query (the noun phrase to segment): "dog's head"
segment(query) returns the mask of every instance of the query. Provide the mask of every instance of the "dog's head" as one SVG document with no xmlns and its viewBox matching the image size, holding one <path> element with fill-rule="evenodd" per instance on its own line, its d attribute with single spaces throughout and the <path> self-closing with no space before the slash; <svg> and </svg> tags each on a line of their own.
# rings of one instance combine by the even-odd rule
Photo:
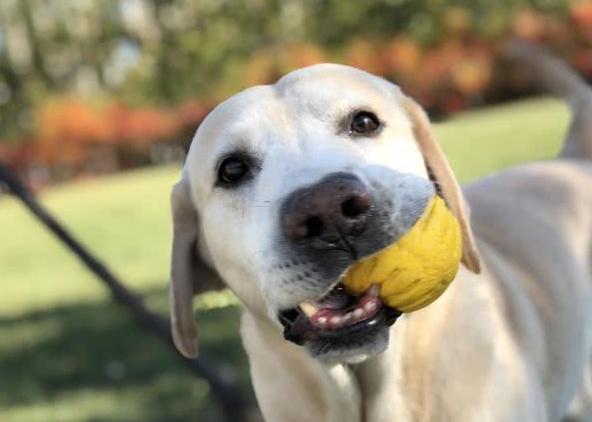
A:
<svg viewBox="0 0 592 422">
<path fill-rule="evenodd" d="M 463 234 L 463 262 L 470 270 L 479 271 L 479 262 L 460 189 L 443 154 L 434 140 L 428 118 L 421 108 L 391 83 L 359 70 L 339 65 L 317 65 L 290 73 L 271 86 L 254 87 L 238 94 L 219 105 L 204 121 L 195 135 L 180 180 L 173 189 L 172 200 L 174 223 L 171 306 L 173 332 L 176 345 L 185 356 L 196 356 L 196 331 L 192 305 L 193 294 L 224 284 L 233 290 L 248 310 L 277 324 L 278 330 L 284 325 L 287 338 L 305 346 L 319 359 L 347 361 L 383 351 L 388 342 L 388 327 L 396 316 L 370 299 L 349 297 L 340 286 L 339 279 L 354 261 L 384 248 L 410 229 L 434 194 L 440 194 L 460 222 Z"/>
</svg>

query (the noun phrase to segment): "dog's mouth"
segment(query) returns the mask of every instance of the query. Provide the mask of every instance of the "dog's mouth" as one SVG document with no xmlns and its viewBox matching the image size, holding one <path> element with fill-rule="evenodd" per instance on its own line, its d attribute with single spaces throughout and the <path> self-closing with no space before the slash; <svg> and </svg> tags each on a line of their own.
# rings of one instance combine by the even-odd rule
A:
<svg viewBox="0 0 592 422">
<path fill-rule="evenodd" d="M 279 312 L 279 319 L 283 326 L 285 339 L 299 345 L 307 343 L 323 343 L 325 348 L 329 342 L 336 348 L 350 344 L 354 342 L 358 345 L 372 338 L 372 336 L 383 328 L 392 325 L 400 315 L 398 311 L 384 306 L 378 295 L 378 286 L 374 286 L 362 295 L 358 296 L 353 296 L 347 293 L 343 285 L 339 283 L 326 294 L 317 300 L 310 300 L 300 303 L 298 307 Z"/>
</svg>

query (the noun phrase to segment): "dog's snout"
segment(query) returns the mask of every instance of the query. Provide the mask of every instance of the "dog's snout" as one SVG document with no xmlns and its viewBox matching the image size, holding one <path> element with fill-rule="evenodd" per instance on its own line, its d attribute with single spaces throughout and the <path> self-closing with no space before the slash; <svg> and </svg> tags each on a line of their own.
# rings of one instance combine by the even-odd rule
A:
<svg viewBox="0 0 592 422">
<path fill-rule="evenodd" d="M 281 223 L 285 236 L 292 241 L 319 249 L 330 248 L 342 243 L 343 239 L 350 239 L 359 235 L 366 229 L 368 216 L 372 206 L 372 201 L 364 183 L 354 175 L 346 173 L 336 173 L 326 177 L 316 184 L 299 190 L 291 194 L 284 203 Z"/>
</svg>

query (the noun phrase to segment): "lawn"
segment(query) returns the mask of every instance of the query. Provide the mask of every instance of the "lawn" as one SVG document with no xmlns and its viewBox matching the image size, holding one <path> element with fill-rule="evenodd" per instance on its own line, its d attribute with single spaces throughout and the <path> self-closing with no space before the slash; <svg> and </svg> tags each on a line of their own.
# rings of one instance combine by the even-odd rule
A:
<svg viewBox="0 0 592 422">
<path fill-rule="evenodd" d="M 113 304 L 103 287 L 90 275 L 11 198 L 0 198 L 0 420 L 13 422 L 84 421 L 154 421 L 221 420 L 205 383 L 193 380 L 164 347 L 130 320 L 125 310 Z M 83 242 L 89 246 L 131 287 L 142 294 L 151 308 L 163 314 L 167 313 L 167 281 L 170 237 L 169 190 L 180 170 L 176 167 L 162 167 L 142 170 L 60 186 L 46 191 L 41 199 Z M 465 182 L 514 164 L 554 156 L 568 124 L 567 110 L 561 103 L 546 99 L 536 99 L 464 114 L 436 126 L 436 132 L 459 178 Z M 235 380 L 250 394 L 246 361 L 237 336 L 239 311 L 229 294 L 202 298 L 198 312 L 202 350 L 213 357 L 225 376 Z"/>
</svg>

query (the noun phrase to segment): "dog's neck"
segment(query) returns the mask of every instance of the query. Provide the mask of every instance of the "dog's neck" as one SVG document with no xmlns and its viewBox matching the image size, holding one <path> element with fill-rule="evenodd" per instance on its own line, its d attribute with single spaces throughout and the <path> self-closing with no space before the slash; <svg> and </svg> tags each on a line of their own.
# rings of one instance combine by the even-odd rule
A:
<svg viewBox="0 0 592 422">
<path fill-rule="evenodd" d="M 284 340 L 280 328 L 267 317 L 244 310 L 241 331 L 244 345 L 249 357 L 252 378 L 260 406 L 267 421 L 288 421 L 309 420 L 335 422 L 404 422 L 412 420 L 431 420 L 445 413 L 454 421 L 454 408 L 442 408 L 440 397 L 430 392 L 445 391 L 451 403 L 465 403 L 467 394 L 463 387 L 453 391 L 448 388 L 451 376 L 461 386 L 474 384 L 475 378 L 487 379 L 491 371 L 495 343 L 501 340 L 491 338 L 484 342 L 482 336 L 492 329 L 489 325 L 470 319 L 471 315 L 491 309 L 496 296 L 491 292 L 488 284 L 475 282 L 475 276 L 461 269 L 461 275 L 440 299 L 421 311 L 402 315 L 391 328 L 389 344 L 387 350 L 358 364 L 340 364 L 328 366 L 313 358 L 306 349 Z M 451 335 L 463 331 L 463 342 L 470 344 L 473 354 L 460 356 Z M 438 370 L 442 362 L 456 362 L 444 373 Z M 468 356 L 480 356 L 471 360 Z"/>
<path fill-rule="evenodd" d="M 369 358 L 358 364 L 324 364 L 313 358 L 306 349 L 283 340 L 280 329 L 268 320 L 245 311 L 242 320 L 241 332 L 244 344 L 250 360 L 251 372 L 258 400 L 266 420 L 321 420 L 330 422 L 391 421 L 402 421 L 409 420 L 401 389 L 403 374 L 403 347 L 405 324 L 404 317 L 391 330 L 391 339 L 389 347 L 384 353 Z"/>
<path fill-rule="evenodd" d="M 404 383 L 405 374 L 404 355 L 406 349 L 405 340 L 405 333 L 407 325 L 406 316 L 402 316 L 391 329 L 389 346 L 386 351 L 376 356 L 371 357 L 353 368 L 355 372 L 362 399 L 363 421 L 406 421 L 410 419 L 408 409 L 408 402 L 405 398 Z"/>
</svg>

